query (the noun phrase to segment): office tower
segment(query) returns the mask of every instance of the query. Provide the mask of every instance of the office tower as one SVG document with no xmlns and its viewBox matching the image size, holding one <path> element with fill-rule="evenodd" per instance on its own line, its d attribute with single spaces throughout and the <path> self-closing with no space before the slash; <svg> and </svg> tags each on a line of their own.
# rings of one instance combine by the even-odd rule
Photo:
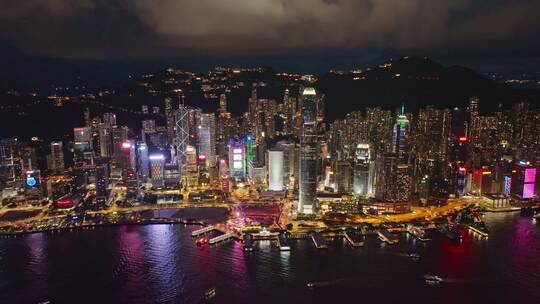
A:
<svg viewBox="0 0 540 304">
<path fill-rule="evenodd" d="M 186 149 L 189 144 L 190 139 L 189 112 L 187 108 L 185 107 L 183 99 L 179 102 L 179 106 L 175 113 L 175 124 L 177 156 L 180 179 L 184 181 L 187 175 L 187 160 Z"/>
<path fill-rule="evenodd" d="M 354 168 L 354 193 L 358 195 L 366 196 L 367 195 L 372 194 L 373 174 L 374 168 L 374 164 L 371 157 L 370 148 L 369 144 L 358 144 L 356 148 L 356 154 Z"/>
<path fill-rule="evenodd" d="M 477 97 L 472 97 L 469 101 L 468 114 L 469 112 L 468 131 L 468 136 L 470 140 L 474 147 L 475 146 L 477 145 L 480 134 L 478 118 L 479 116 L 478 112 L 479 106 L 479 98 Z"/>
<path fill-rule="evenodd" d="M 286 185 L 293 181 L 297 181 L 296 177 L 298 173 L 298 161 L 299 159 L 296 153 L 296 146 L 295 142 L 286 140 L 282 140 L 277 142 L 274 148 L 277 150 L 283 151 L 284 164 L 283 165 L 283 179 Z"/>
<path fill-rule="evenodd" d="M 341 159 L 335 161 L 335 166 L 334 164 L 335 171 L 334 175 L 336 180 L 337 190 L 340 193 L 347 193 L 351 192 L 352 188 L 353 180 L 353 171 L 351 166 L 351 162 L 347 159 Z"/>
<path fill-rule="evenodd" d="M 109 175 L 108 168 L 107 164 L 100 164 L 96 166 L 95 173 L 96 196 L 96 202 L 99 204 L 105 204 L 108 198 L 107 187 L 109 182 L 108 179 Z"/>
<path fill-rule="evenodd" d="M 3 189 L 5 187 L 12 187 L 20 185 L 20 180 L 22 176 L 22 171 L 20 159 L 19 146 L 19 141 L 15 138 L 11 138 L 7 139 L 0 139 L 0 189 Z"/>
<path fill-rule="evenodd" d="M 316 196 L 317 170 L 318 153 L 317 144 L 317 98 L 316 91 L 310 87 L 306 87 L 302 93 L 303 97 L 302 106 L 302 124 L 300 141 L 299 168 L 299 193 L 298 212 L 303 213 L 313 213 Z"/>
<path fill-rule="evenodd" d="M 136 181 L 137 177 L 136 170 L 136 148 L 134 140 L 124 140 L 120 147 L 120 154 L 118 160 L 117 166 L 122 169 L 122 177 L 125 182 L 131 182 Z"/>
<path fill-rule="evenodd" d="M 156 125 L 155 120 L 152 119 L 142 120 L 142 128 L 145 134 L 152 134 L 156 133 Z"/>
<path fill-rule="evenodd" d="M 268 190 L 273 191 L 284 191 L 284 184 L 283 180 L 284 172 L 283 174 L 284 168 L 284 152 L 279 150 L 268 150 Z"/>
<path fill-rule="evenodd" d="M 404 108 L 402 107 L 400 115 L 398 116 L 393 128 L 392 139 L 392 152 L 396 154 L 401 163 L 408 163 L 409 144 L 409 140 L 410 126 L 409 121 L 404 113 Z"/>
<path fill-rule="evenodd" d="M 215 127 L 216 127 L 215 120 L 215 115 L 212 113 L 203 113 L 200 120 L 200 124 L 197 129 L 198 133 L 199 141 L 199 156 L 204 156 L 205 160 L 206 168 L 211 168 L 215 167 L 216 157 Z"/>
<path fill-rule="evenodd" d="M 95 156 L 92 144 L 93 144 L 92 132 L 91 127 L 84 127 L 80 128 L 74 128 L 74 163 L 76 168 L 89 167 L 94 166 L 94 158 Z"/>
<path fill-rule="evenodd" d="M 172 144 L 174 141 L 176 136 L 175 129 L 175 123 L 176 121 L 175 116 L 175 112 L 173 109 L 173 104 L 172 99 L 167 97 L 164 101 L 165 116 L 166 122 L 167 138 L 169 143 Z"/>
<path fill-rule="evenodd" d="M 228 154 L 229 160 L 229 174 L 231 178 L 242 178 L 246 176 L 246 167 L 245 169 L 246 161 L 245 140 L 242 138 L 238 139 L 231 139 L 228 146 L 229 150 Z"/>
<path fill-rule="evenodd" d="M 149 156 L 151 171 L 151 178 L 152 186 L 155 187 L 163 187 L 164 185 L 164 172 L 165 158 L 163 154 L 153 154 Z"/>
<path fill-rule="evenodd" d="M 138 176 L 142 181 L 146 181 L 150 176 L 149 167 L 148 145 L 144 142 L 138 142 L 137 145 L 137 151 L 138 155 L 137 160 L 138 164 L 137 173 L 138 171 Z"/>
<path fill-rule="evenodd" d="M 104 113 L 103 116 L 103 123 L 105 126 L 110 128 L 111 127 L 116 126 L 116 115 L 113 113 Z"/>
<path fill-rule="evenodd" d="M 129 129 L 127 127 L 113 126 L 111 130 L 112 144 L 113 151 L 113 155 L 116 157 L 120 156 L 122 147 L 122 145 L 128 138 Z"/>
<path fill-rule="evenodd" d="M 225 94 L 220 94 L 219 99 L 219 111 L 224 113 L 227 112 L 227 99 Z"/>
<path fill-rule="evenodd" d="M 180 176 L 179 169 L 177 163 L 165 163 L 164 166 L 163 175 L 163 179 L 164 187 L 171 189 L 175 189 L 179 186 L 180 182 Z"/>
<path fill-rule="evenodd" d="M 522 161 L 518 161 L 513 167 L 510 184 L 511 192 L 512 196 L 513 196 L 520 200 L 528 200 L 533 198 L 535 193 L 535 188 L 536 176 L 537 168 L 531 165 L 530 162 Z"/>
<path fill-rule="evenodd" d="M 253 137 L 251 134 L 247 134 L 245 138 L 245 158 L 246 162 L 245 167 L 245 171 L 246 177 L 250 172 L 250 168 L 252 168 L 254 163 L 255 156 L 253 150 Z"/>
<path fill-rule="evenodd" d="M 52 142 L 51 143 L 51 157 L 50 159 L 51 161 L 49 169 L 55 173 L 61 173 L 65 170 L 65 166 L 63 148 L 63 143 L 60 141 L 54 141 Z"/>
<path fill-rule="evenodd" d="M 186 186 L 190 187 L 194 187 L 198 185 L 198 173 L 197 158 L 196 149 L 192 146 L 188 145 L 187 147 L 186 145 L 186 177 L 185 175 L 186 183 L 185 187 Z"/>
<path fill-rule="evenodd" d="M 367 130 L 367 135 L 372 153 L 375 155 L 379 155 L 386 152 L 390 152 L 392 148 L 392 116 L 390 111 L 384 110 L 378 107 L 373 108 L 367 108 L 365 117 Z"/>
<path fill-rule="evenodd" d="M 99 126 L 99 136 L 100 152 L 100 156 L 103 158 L 112 158 L 113 154 L 112 133 L 112 128 L 108 127 L 105 123 L 101 123 Z"/>
</svg>

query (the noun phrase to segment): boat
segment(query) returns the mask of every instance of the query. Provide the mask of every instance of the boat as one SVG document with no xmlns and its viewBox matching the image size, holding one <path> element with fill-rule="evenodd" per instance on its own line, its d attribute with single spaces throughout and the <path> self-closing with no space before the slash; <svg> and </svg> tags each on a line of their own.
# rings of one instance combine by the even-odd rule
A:
<svg viewBox="0 0 540 304">
<path fill-rule="evenodd" d="M 485 226 L 484 222 L 477 222 L 468 226 L 470 230 L 484 237 L 488 237 L 489 233 L 489 229 Z"/>
<path fill-rule="evenodd" d="M 215 297 L 216 293 L 216 289 L 214 288 L 211 289 L 206 291 L 204 295 L 204 298 L 207 300 L 212 298 Z"/>
<path fill-rule="evenodd" d="M 197 246 L 201 246 L 207 244 L 208 244 L 209 241 L 208 238 L 202 237 L 204 238 L 200 238 L 196 240 L 196 244 Z"/>
<path fill-rule="evenodd" d="M 415 262 L 420 260 L 421 256 L 417 253 L 411 253 L 408 255 L 414 262 L 415 260 Z"/>
<path fill-rule="evenodd" d="M 535 219 L 540 220 L 540 212 L 536 212 L 533 216 Z"/>
<path fill-rule="evenodd" d="M 436 275 L 430 274 L 426 274 L 425 276 L 424 274 L 424 278 L 426 282 L 426 283 L 431 284 L 437 284 L 443 282 L 443 279 L 440 277 Z"/>
<path fill-rule="evenodd" d="M 306 284 L 308 288 L 314 288 L 315 287 L 315 283 L 313 282 L 309 282 Z"/>
</svg>

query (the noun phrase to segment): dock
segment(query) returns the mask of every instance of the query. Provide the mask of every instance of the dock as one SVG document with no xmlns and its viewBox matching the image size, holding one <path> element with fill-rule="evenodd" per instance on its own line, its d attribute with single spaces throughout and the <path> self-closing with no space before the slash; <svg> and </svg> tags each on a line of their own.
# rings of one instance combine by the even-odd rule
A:
<svg viewBox="0 0 540 304">
<path fill-rule="evenodd" d="M 413 224 L 408 224 L 406 228 L 406 231 L 411 235 L 418 239 L 419 241 L 426 242 L 430 240 L 432 240 L 428 237 L 427 236 L 425 230 L 417 226 L 411 225 Z"/>
<path fill-rule="evenodd" d="M 243 248 L 245 252 L 249 252 L 253 251 L 253 236 L 250 234 L 245 234 L 243 237 Z"/>
<path fill-rule="evenodd" d="M 319 233 L 317 232 L 312 232 L 311 234 L 311 238 L 314 244 L 317 249 L 327 249 L 328 247 L 327 243 L 326 242 L 326 238 Z"/>
<path fill-rule="evenodd" d="M 278 244 L 280 251 L 289 251 L 290 249 L 289 243 L 287 238 L 286 237 L 285 233 L 280 233 L 278 236 Z"/>
<path fill-rule="evenodd" d="M 193 231 L 192 234 L 193 237 L 196 237 L 203 234 L 213 231 L 215 228 L 212 226 L 207 226 L 200 229 Z"/>
<path fill-rule="evenodd" d="M 209 240 L 209 244 L 213 244 L 235 237 L 230 233 L 225 233 L 221 235 L 220 235 Z"/>
<path fill-rule="evenodd" d="M 362 247 L 364 244 L 364 240 L 362 235 L 354 231 L 345 231 L 344 234 L 345 237 L 351 246 L 356 247 Z"/>
<path fill-rule="evenodd" d="M 377 232 L 380 240 L 386 243 L 391 244 L 396 244 L 400 241 L 399 240 L 396 236 L 393 235 L 385 229 L 381 229 Z"/>
<path fill-rule="evenodd" d="M 474 233 L 486 238 L 490 235 L 489 234 L 487 230 L 482 230 L 478 228 L 473 225 L 467 225 L 468 229 Z"/>
</svg>

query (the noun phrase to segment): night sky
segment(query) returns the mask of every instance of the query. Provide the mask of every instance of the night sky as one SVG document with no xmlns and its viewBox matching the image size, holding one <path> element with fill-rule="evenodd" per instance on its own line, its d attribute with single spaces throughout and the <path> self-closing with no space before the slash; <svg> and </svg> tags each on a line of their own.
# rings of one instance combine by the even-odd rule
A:
<svg viewBox="0 0 540 304">
<path fill-rule="evenodd" d="M 514 0 L 289 0 L 199 0 L 193 1 L 171 0 L 0 0 L 0 62 L 6 69 L 0 77 L 6 78 L 6 71 L 42 73 L 50 73 L 49 80 L 60 79 L 66 66 L 77 72 L 99 78 L 103 76 L 102 81 L 114 80 L 117 75 L 171 65 L 198 70 L 203 70 L 216 65 L 262 65 L 305 73 L 320 73 L 332 68 L 347 68 L 373 65 L 391 57 L 410 55 L 429 56 L 445 64 L 461 64 L 480 70 L 540 70 L 540 1 Z"/>
</svg>

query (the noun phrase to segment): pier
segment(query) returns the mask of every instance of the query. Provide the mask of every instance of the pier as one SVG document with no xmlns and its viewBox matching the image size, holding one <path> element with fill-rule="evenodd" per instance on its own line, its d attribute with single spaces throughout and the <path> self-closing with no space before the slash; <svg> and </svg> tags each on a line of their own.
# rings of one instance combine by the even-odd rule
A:
<svg viewBox="0 0 540 304">
<path fill-rule="evenodd" d="M 399 240 L 396 236 L 393 235 L 385 229 L 381 229 L 377 232 L 380 240 L 389 244 L 396 244 L 400 241 Z"/>
<path fill-rule="evenodd" d="M 468 229 L 474 233 L 475 233 L 483 237 L 488 238 L 489 234 L 487 231 L 488 230 L 482 230 L 478 228 L 473 225 L 467 225 Z"/>
<path fill-rule="evenodd" d="M 351 246 L 356 247 L 362 247 L 364 244 L 363 240 L 364 242 L 363 236 L 354 231 L 345 231 L 344 234 L 345 237 Z"/>
<path fill-rule="evenodd" d="M 286 237 L 285 233 L 280 233 L 278 236 L 278 244 L 280 251 L 289 251 L 290 249 L 289 243 L 287 238 Z"/>
<path fill-rule="evenodd" d="M 419 240 L 423 242 L 428 242 L 426 241 L 432 240 L 428 237 L 427 236 L 425 230 L 419 227 L 412 225 L 413 224 L 408 224 L 406 228 L 406 230 L 409 234 L 413 236 Z"/>
<path fill-rule="evenodd" d="M 317 249 L 327 249 L 328 247 L 327 243 L 326 242 L 326 238 L 319 233 L 317 232 L 312 232 L 311 235 L 312 240 L 314 244 Z"/>
<path fill-rule="evenodd" d="M 203 234 L 213 231 L 216 228 L 212 226 L 207 226 L 200 229 L 193 231 L 192 234 L 193 237 L 196 237 Z"/>
<path fill-rule="evenodd" d="M 213 244 L 235 237 L 230 233 L 225 233 L 221 235 L 220 235 L 209 240 L 209 244 Z"/>
</svg>

